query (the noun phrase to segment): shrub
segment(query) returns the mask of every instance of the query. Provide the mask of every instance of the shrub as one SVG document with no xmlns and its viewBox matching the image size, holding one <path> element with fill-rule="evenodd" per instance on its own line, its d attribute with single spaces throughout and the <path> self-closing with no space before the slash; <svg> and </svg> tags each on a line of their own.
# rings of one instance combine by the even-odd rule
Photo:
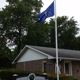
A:
<svg viewBox="0 0 80 80">
<path fill-rule="evenodd" d="M 19 76 L 28 75 L 29 73 L 28 72 L 20 71 L 12 71 L 8 70 L 4 70 L 0 72 L 0 75 L 1 79 L 9 80 L 13 80 L 14 76 L 13 78 L 13 75 L 16 74 Z"/>
<path fill-rule="evenodd" d="M 59 79 L 61 80 L 79 80 L 70 76 L 64 76 Z"/>
<path fill-rule="evenodd" d="M 13 80 L 14 76 L 13 78 L 13 74 L 17 74 L 19 76 L 27 76 L 31 73 L 35 73 L 35 75 L 43 75 L 43 73 L 39 72 L 32 72 L 20 71 L 8 70 L 2 70 L 1 72 L 0 70 L 0 75 L 1 79 L 9 80 Z M 60 78 L 58 79 L 63 80 L 79 80 L 77 79 L 76 79 L 70 76 L 65 76 L 61 75 L 59 76 Z M 51 73 L 47 73 L 47 78 L 48 76 L 49 80 L 57 80 L 56 75 L 56 74 Z M 45 76 L 46 76 L 46 75 L 45 74 Z M 31 76 L 31 78 L 32 78 L 32 77 Z"/>
</svg>

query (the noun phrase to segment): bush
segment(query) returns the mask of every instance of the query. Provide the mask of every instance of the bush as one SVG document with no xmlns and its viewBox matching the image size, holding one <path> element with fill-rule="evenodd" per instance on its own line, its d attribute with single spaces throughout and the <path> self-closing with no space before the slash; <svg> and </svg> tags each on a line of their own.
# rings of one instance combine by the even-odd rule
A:
<svg viewBox="0 0 80 80">
<path fill-rule="evenodd" d="M 59 76 L 59 80 L 79 80 L 70 76 Z M 55 76 L 51 77 L 50 76 L 50 80 L 57 80 L 57 77 L 53 77 Z"/>
<path fill-rule="evenodd" d="M 59 79 L 61 80 L 79 80 L 70 76 L 65 76 L 64 78 L 64 76 Z"/>
<path fill-rule="evenodd" d="M 71 76 L 67 76 L 59 75 L 59 80 L 79 80 L 75 78 L 74 78 Z M 51 80 L 57 80 L 57 75 L 55 74 L 50 74 L 52 73 L 48 74 L 50 73 L 47 74 L 50 79 Z"/>
<path fill-rule="evenodd" d="M 43 73 L 39 72 L 32 72 L 20 71 L 8 70 L 3 70 L 1 71 L 0 72 L 0 78 L 2 79 L 9 80 L 13 80 L 14 76 L 13 78 L 13 75 L 16 74 L 19 76 L 27 76 L 31 73 L 35 73 L 35 75 L 43 75 Z M 70 76 L 66 76 L 60 75 L 59 78 L 60 76 L 59 80 L 79 80 L 77 79 L 76 79 Z M 57 80 L 56 75 L 56 74 L 47 73 L 47 78 L 48 76 L 49 80 Z M 46 76 L 46 75 L 45 74 L 45 76 Z"/>
<path fill-rule="evenodd" d="M 30 74 L 28 72 L 20 71 L 14 71 L 8 70 L 4 70 L 0 72 L 0 75 L 1 79 L 9 80 L 13 80 L 14 76 L 13 78 L 13 75 L 16 74 L 19 76 L 24 76 Z"/>
</svg>

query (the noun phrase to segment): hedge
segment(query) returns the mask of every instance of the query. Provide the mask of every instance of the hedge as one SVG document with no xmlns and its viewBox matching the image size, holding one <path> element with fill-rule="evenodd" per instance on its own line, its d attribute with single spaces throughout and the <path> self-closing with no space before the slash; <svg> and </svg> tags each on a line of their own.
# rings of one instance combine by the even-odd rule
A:
<svg viewBox="0 0 80 80">
<path fill-rule="evenodd" d="M 39 72 L 32 72 L 20 71 L 8 70 L 1 70 L 0 73 L 0 78 L 6 80 L 13 80 L 14 76 L 13 78 L 13 75 L 16 74 L 19 76 L 27 76 L 31 73 L 34 73 L 36 75 L 43 75 L 43 73 Z M 70 76 L 66 76 L 60 75 L 60 76 L 59 80 L 79 80 L 77 79 L 76 79 Z M 51 73 L 47 73 L 47 77 L 51 80 L 58 80 L 56 78 L 56 74 Z"/>
</svg>

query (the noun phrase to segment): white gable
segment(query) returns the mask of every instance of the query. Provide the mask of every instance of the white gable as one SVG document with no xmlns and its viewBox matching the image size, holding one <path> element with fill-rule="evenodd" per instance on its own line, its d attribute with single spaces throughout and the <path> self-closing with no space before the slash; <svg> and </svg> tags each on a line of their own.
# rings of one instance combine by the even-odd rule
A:
<svg viewBox="0 0 80 80">
<path fill-rule="evenodd" d="M 43 54 L 39 54 L 41 53 L 35 51 L 31 49 L 28 49 L 17 62 L 32 61 L 33 60 L 45 59 L 49 57 Z"/>
</svg>

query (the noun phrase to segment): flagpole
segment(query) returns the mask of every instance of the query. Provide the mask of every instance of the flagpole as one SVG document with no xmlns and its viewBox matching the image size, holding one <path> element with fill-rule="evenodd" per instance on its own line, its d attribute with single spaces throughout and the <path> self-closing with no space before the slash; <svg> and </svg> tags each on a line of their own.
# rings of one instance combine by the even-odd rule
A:
<svg viewBox="0 0 80 80">
<path fill-rule="evenodd" d="M 57 80 L 59 80 L 59 72 L 58 59 L 58 45 L 57 32 L 57 20 L 56 7 L 56 0 L 54 0 L 54 8 L 55 20 L 55 35 L 56 47 L 56 61 L 57 73 Z"/>
</svg>

